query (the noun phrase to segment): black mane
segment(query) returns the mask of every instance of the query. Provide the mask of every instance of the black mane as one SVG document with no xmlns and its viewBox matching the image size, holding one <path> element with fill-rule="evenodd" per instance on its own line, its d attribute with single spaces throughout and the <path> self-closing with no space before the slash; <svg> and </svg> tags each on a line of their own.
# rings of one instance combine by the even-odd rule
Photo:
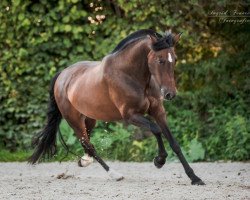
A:
<svg viewBox="0 0 250 200">
<path fill-rule="evenodd" d="M 152 45 L 153 50 L 156 51 L 157 51 L 168 48 L 173 47 L 173 38 L 172 34 L 168 33 L 167 33 L 164 35 L 162 35 L 152 30 L 148 29 L 142 29 L 131 34 L 122 40 L 115 48 L 111 53 L 114 53 L 122 50 L 130 44 L 140 39 L 144 38 L 148 35 L 150 35 L 157 38 L 157 42 Z"/>
</svg>

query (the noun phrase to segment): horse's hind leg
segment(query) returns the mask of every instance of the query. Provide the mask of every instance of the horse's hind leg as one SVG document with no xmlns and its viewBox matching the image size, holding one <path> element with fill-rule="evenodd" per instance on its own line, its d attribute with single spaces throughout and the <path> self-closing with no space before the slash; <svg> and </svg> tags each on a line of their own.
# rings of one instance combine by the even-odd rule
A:
<svg viewBox="0 0 250 200">
<path fill-rule="evenodd" d="M 71 106 L 67 106 L 67 110 L 64 114 L 64 110 L 62 111 L 61 112 L 64 118 L 68 123 L 70 126 L 74 131 L 76 135 L 76 136 L 81 143 L 83 147 L 86 154 L 79 160 L 79 166 L 87 166 L 93 162 L 93 159 L 89 157 L 88 149 L 83 145 L 83 141 L 86 141 L 84 142 L 89 143 L 89 134 L 86 127 L 85 122 L 86 117 L 80 113 Z M 81 162 L 82 160 L 82 164 Z"/>
<path fill-rule="evenodd" d="M 87 133 L 90 140 L 90 136 L 92 131 L 96 124 L 96 120 L 94 119 L 93 119 L 86 117 L 85 122 Z"/>
<path fill-rule="evenodd" d="M 119 173 L 113 170 L 98 156 L 94 147 L 90 142 L 90 140 L 88 134 L 90 134 L 91 129 L 94 127 L 95 121 L 94 121 L 78 112 L 74 107 L 68 104 L 66 106 L 66 102 L 64 100 L 64 106 L 68 109 L 60 109 L 61 112 L 63 116 L 68 123 L 74 131 L 88 155 L 92 157 L 101 164 L 103 168 L 107 171 L 110 177 L 118 181 L 123 179 L 124 177 Z"/>
<path fill-rule="evenodd" d="M 83 144 L 83 147 L 85 151 L 85 155 L 79 159 L 78 164 L 78 166 L 82 167 L 86 167 L 92 163 L 93 161 L 93 157 L 90 156 L 88 150 Z M 96 120 L 86 117 L 83 123 L 85 125 L 85 129 L 87 133 L 88 140 L 90 143 L 90 136 L 92 131 L 95 126 L 96 122 Z M 82 138 L 81 138 L 79 140 L 82 144 Z"/>
<path fill-rule="evenodd" d="M 90 136 L 91 132 L 94 127 L 96 123 L 96 120 L 86 117 L 85 120 L 85 125 L 86 129 L 85 129 L 87 133 L 89 141 L 88 143 L 84 143 L 84 141 L 82 144 L 87 151 L 89 155 L 94 157 L 104 168 L 109 174 L 109 176 L 113 179 L 117 180 L 118 181 L 123 179 L 124 177 L 123 178 L 122 174 L 118 173 L 110 168 L 102 159 L 98 156 L 94 147 L 90 142 Z"/>
</svg>

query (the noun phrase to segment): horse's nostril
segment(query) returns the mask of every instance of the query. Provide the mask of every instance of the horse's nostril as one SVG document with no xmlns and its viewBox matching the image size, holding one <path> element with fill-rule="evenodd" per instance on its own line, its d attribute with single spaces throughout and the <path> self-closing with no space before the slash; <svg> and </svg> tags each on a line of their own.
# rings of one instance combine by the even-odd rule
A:
<svg viewBox="0 0 250 200">
<path fill-rule="evenodd" d="M 165 98 L 166 99 L 170 100 L 172 97 L 170 93 L 166 93 Z"/>
</svg>

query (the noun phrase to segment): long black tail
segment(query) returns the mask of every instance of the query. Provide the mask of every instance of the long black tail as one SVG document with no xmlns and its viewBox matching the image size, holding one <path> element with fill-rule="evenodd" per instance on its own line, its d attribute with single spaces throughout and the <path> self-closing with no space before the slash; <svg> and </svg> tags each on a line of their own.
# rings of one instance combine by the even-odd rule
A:
<svg viewBox="0 0 250 200">
<path fill-rule="evenodd" d="M 54 88 L 55 82 L 58 77 L 60 73 L 57 73 L 53 79 L 52 79 L 50 87 L 50 96 L 47 115 L 47 124 L 39 135 L 34 139 L 33 144 L 35 146 L 35 150 L 31 157 L 28 160 L 29 163 L 34 164 L 42 158 L 51 158 L 56 152 L 56 137 L 60 122 L 61 122 L 62 116 L 59 110 L 55 100 L 54 93 Z"/>
</svg>

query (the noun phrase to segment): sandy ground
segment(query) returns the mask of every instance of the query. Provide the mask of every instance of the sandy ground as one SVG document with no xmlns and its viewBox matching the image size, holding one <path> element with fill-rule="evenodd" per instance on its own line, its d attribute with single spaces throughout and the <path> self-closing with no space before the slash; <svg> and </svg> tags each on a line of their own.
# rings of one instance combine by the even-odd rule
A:
<svg viewBox="0 0 250 200">
<path fill-rule="evenodd" d="M 205 186 L 192 186 L 189 179 L 186 176 L 180 163 L 167 163 L 163 168 L 159 169 L 155 168 L 153 163 L 133 163 L 107 162 L 111 167 L 124 175 L 125 179 L 118 182 L 111 180 L 98 163 L 94 163 L 86 168 L 82 168 L 78 167 L 76 162 L 65 162 L 63 163 L 48 163 L 32 166 L 25 163 L 0 163 L 0 199 L 8 200 L 11 199 L 54 199 L 58 200 L 67 199 L 74 200 L 76 199 L 93 200 L 104 199 L 102 200 L 125 199 L 143 200 L 192 199 L 250 199 L 250 163 L 195 163 L 191 165 L 198 176 L 200 176 L 206 184 Z"/>
</svg>

